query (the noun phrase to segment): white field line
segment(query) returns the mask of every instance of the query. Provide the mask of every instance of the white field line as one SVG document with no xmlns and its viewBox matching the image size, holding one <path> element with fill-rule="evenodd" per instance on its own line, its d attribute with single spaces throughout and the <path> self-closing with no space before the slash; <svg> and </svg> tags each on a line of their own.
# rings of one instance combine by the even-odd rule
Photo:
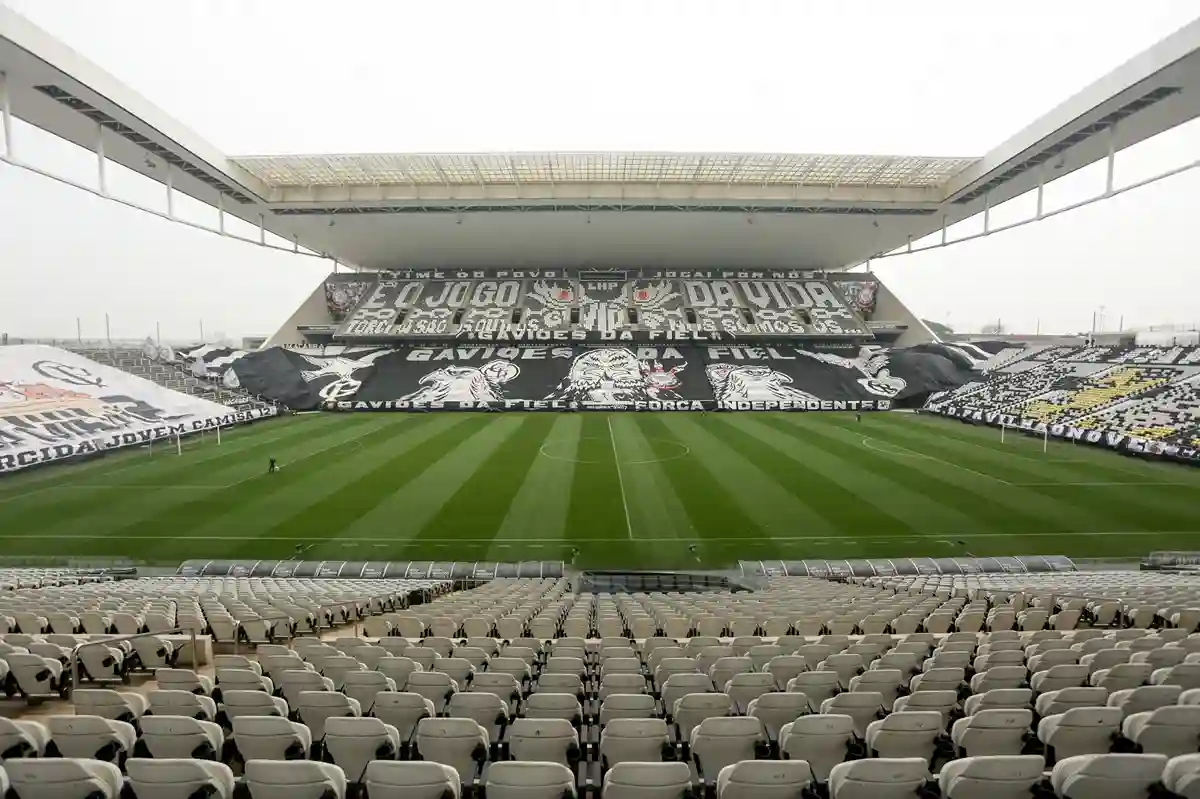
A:
<svg viewBox="0 0 1200 799">
<path fill-rule="evenodd" d="M 1023 537 L 1058 537 L 1200 535 L 1200 531 L 1174 530 L 1170 531 L 1085 531 L 1051 532 L 1037 531 L 1018 533 L 954 533 L 908 534 L 896 536 L 860 536 L 851 540 L 837 535 L 786 537 L 778 536 L 704 538 L 701 543 L 789 542 L 884 543 L 912 541 L 958 539 L 981 539 Z M 377 537 L 297 536 L 248 536 L 243 534 L 230 536 L 208 535 L 171 536 L 172 540 L 242 541 L 248 540 L 275 541 L 310 541 L 336 544 L 348 542 L 386 544 L 404 544 L 406 540 Z M 145 536 L 70 534 L 38 534 L 0 535 L 0 540 L 34 540 L 38 539 L 77 540 L 113 539 L 118 540 L 160 540 L 161 536 Z M 609 544 L 629 544 L 628 538 L 595 538 L 573 539 L 549 538 L 509 538 L 502 544 L 497 544 L 497 548 L 517 544 L 557 544 L 566 546 L 578 543 Z M 452 546 L 458 544 L 491 544 L 496 542 L 491 538 L 457 539 L 444 541 L 443 546 Z M 663 543 L 688 544 L 690 539 L 670 538 L 638 538 L 636 543 Z"/>
<path fill-rule="evenodd" d="M 620 459 L 618 454 L 611 422 L 611 415 L 607 415 L 606 420 L 610 442 L 612 447 L 614 462 L 617 473 L 627 529 L 627 534 L 629 541 L 634 539 L 626 493 L 623 481 L 623 476 Z"/>
<path fill-rule="evenodd" d="M 956 464 L 938 457 L 919 452 L 888 441 L 880 442 L 888 447 L 892 447 L 903 452 L 888 451 L 872 445 L 873 438 L 865 435 L 862 440 L 862 445 L 867 449 L 887 455 L 898 457 L 906 457 L 930 460 L 988 480 L 1011 486 L 1015 484 L 1006 480 Z"/>
</svg>

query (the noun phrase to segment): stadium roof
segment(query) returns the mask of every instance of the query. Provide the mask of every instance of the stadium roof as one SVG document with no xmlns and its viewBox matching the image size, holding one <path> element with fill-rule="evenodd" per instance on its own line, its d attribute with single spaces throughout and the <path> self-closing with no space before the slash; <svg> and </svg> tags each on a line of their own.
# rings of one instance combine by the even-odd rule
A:
<svg viewBox="0 0 1200 799">
<path fill-rule="evenodd" d="M 259 242 L 270 232 L 302 246 L 360 267 L 599 266 L 842 268 L 895 249 L 1200 116 L 1200 20 L 1191 23 L 1087 87 L 979 158 L 725 153 L 546 153 L 227 156 L 107 73 L 13 11 L 0 4 L 0 115 L 15 117 L 97 153 L 120 164 L 259 227 Z M 19 144 L 4 136 L 0 160 L 23 166 Z M 104 171 L 98 166 L 100 193 L 105 194 Z"/>
<path fill-rule="evenodd" d="M 236 157 L 232 160 L 271 189 L 391 185 L 438 186 L 517 186 L 539 184 L 625 183 L 762 186 L 937 188 L 979 160 L 975 158 L 940 158 L 936 157 L 745 153 L 657 153 L 653 152 L 577 153 L 522 153 L 305 155 Z"/>
</svg>

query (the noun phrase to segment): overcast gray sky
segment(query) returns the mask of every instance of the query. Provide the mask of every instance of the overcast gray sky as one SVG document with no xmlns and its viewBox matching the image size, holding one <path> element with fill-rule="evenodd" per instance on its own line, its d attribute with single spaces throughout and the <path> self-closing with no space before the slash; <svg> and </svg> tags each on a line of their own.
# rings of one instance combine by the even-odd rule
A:
<svg viewBox="0 0 1200 799">
<path fill-rule="evenodd" d="M 58 37 L 227 153 L 543 150 L 713 150 L 979 156 L 1083 87 L 1200 14 L 1196 0 L 970 3 L 927 0 L 736 2 L 653 0 L 634 2 L 359 0 L 0 0 Z M 73 336 L 80 316 L 87 336 L 101 336 L 106 311 L 116 336 L 145 336 L 160 322 L 164 338 L 195 339 L 202 318 L 208 335 L 272 333 L 329 268 L 322 261 L 263 250 L 155 218 L 21 170 L 0 165 L 0 322 L 0 329 L 19 336 Z M 1200 174 L 1196 171 L 1024 228 L 942 250 L 887 260 L 875 269 L 920 315 L 972 329 L 995 317 L 1019 330 L 1072 331 L 1086 328 L 1096 307 L 1107 306 L 1110 326 L 1200 322 L 1200 279 L 1193 267 L 1200 231 L 1194 212 Z M 1118 162 L 1118 185 L 1200 158 L 1200 127 L 1192 124 L 1127 151 Z M 75 179 L 90 180 L 92 157 L 20 124 L 16 132 L 22 158 Z M 1055 184 L 1046 194 L 1049 209 L 1103 188 L 1099 165 Z M 161 191 L 117 172 L 113 184 L 129 199 L 158 203 Z M 1028 197 L 994 211 L 998 225 L 1032 208 Z M 211 224 L 211 211 L 182 204 L 181 212 Z"/>
</svg>

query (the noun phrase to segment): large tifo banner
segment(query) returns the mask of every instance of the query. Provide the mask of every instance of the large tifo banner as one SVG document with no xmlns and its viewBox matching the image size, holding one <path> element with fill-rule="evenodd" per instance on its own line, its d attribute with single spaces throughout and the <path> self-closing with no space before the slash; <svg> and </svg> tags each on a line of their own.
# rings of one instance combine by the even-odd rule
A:
<svg viewBox="0 0 1200 799">
<path fill-rule="evenodd" d="M 296 349 L 272 348 L 235 357 L 230 352 L 209 347 L 179 354 L 198 372 L 299 410 L 746 410 L 888 410 L 907 400 L 918 405 L 929 393 L 954 388 L 978 377 L 978 360 L 965 350 L 938 344 L 901 349 L 849 346 L 822 352 L 797 346 L 500 346 L 465 343 L 459 346 Z"/>
<path fill-rule="evenodd" d="M 271 413 L 275 410 L 238 410 L 170 390 L 154 383 L 55 347 L 32 345 L 0 347 L 0 474 L 35 465 L 135 445 L 237 423 Z"/>
<path fill-rule="evenodd" d="M 1084 427 L 1067 424 L 1049 424 L 1011 414 L 954 405 L 947 405 L 930 412 L 969 422 L 999 426 L 1037 437 L 1047 437 L 1108 448 L 1135 455 L 1146 455 L 1170 459 L 1200 465 L 1200 449 L 1139 437 L 1117 429 Z"/>
</svg>

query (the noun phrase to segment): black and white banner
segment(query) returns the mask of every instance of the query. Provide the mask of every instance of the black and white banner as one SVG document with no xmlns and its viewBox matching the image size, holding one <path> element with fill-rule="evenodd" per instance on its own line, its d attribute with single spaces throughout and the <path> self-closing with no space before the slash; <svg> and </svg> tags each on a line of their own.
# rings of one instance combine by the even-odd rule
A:
<svg viewBox="0 0 1200 799">
<path fill-rule="evenodd" d="M 832 347 L 826 352 L 795 346 L 647 346 L 511 345 L 479 342 L 454 346 L 297 349 L 271 348 L 234 358 L 219 379 L 297 410 L 416 410 L 420 409 L 567 410 L 888 410 L 900 403 L 919 406 L 930 392 L 952 389 L 977 376 L 974 362 L 955 350 L 937 345 L 895 350 L 873 347 Z"/>
<path fill-rule="evenodd" d="M 1048 424 L 1010 414 L 953 405 L 948 405 L 931 412 L 969 422 L 1008 428 L 1017 432 L 1039 437 L 1048 437 L 1108 448 L 1133 454 L 1154 456 L 1183 462 L 1200 464 L 1200 449 L 1143 438 L 1120 430 L 1103 428 L 1084 428 L 1063 424 Z"/>
<path fill-rule="evenodd" d="M 172 391 L 150 381 L 92 361 L 76 353 L 35 344 L 0 348 L 0 474 L 32 465 L 195 432 L 273 414 L 274 410 L 238 410 L 210 401 Z"/>
</svg>

